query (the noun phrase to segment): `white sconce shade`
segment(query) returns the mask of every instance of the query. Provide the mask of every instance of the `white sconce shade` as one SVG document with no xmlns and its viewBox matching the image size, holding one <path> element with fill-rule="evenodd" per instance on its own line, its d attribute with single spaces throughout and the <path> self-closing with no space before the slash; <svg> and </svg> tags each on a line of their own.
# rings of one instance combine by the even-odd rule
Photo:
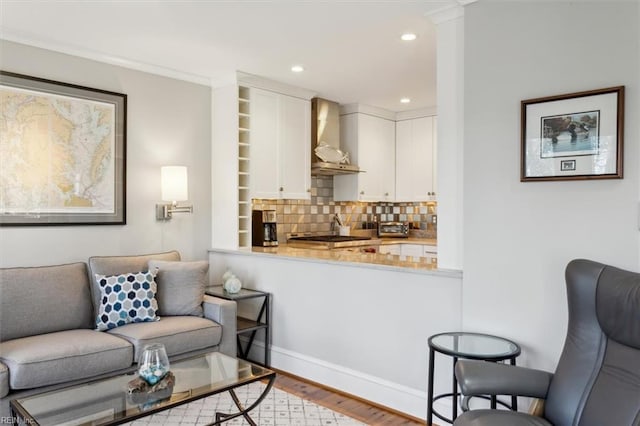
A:
<svg viewBox="0 0 640 426">
<path fill-rule="evenodd" d="M 162 201 L 184 201 L 188 200 L 188 184 L 187 167 L 183 166 L 165 166 L 161 168 L 161 181 Z"/>
<path fill-rule="evenodd" d="M 163 166 L 161 169 L 161 197 L 164 202 L 170 202 L 167 204 L 156 204 L 156 220 L 168 220 L 172 218 L 173 213 L 193 213 L 193 205 L 178 205 L 178 201 L 184 201 L 188 200 L 188 178 L 187 167 L 183 166 Z"/>
</svg>

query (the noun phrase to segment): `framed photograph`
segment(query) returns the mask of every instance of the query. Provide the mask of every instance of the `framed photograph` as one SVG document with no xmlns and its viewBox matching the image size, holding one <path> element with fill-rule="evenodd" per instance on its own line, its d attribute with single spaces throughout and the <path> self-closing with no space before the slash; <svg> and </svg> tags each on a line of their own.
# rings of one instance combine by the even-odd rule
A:
<svg viewBox="0 0 640 426">
<path fill-rule="evenodd" d="M 623 175 L 624 86 L 609 88 L 521 101 L 521 181 L 571 180 L 594 179 L 621 179 Z"/>
<path fill-rule="evenodd" d="M 0 226 L 61 225 L 121 225 L 126 223 L 126 120 L 127 96 L 122 94 L 7 72 L 0 70 L 0 174 Z"/>
</svg>

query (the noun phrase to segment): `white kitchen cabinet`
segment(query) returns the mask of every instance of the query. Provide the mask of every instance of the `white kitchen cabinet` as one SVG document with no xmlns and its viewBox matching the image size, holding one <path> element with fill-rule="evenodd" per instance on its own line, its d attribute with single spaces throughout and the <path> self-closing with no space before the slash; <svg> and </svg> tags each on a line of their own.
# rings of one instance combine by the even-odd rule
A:
<svg viewBox="0 0 640 426">
<path fill-rule="evenodd" d="M 251 197 L 270 199 L 310 199 L 310 101 L 265 90 L 252 88 L 250 93 L 251 101 L 251 174 Z"/>
<path fill-rule="evenodd" d="M 401 251 L 401 244 L 383 244 L 385 245 L 380 245 L 379 252 L 379 253 L 383 254 L 400 255 Z"/>
<path fill-rule="evenodd" d="M 395 201 L 395 121 L 360 112 L 342 115 L 340 119 L 340 135 L 342 148 L 348 152 L 352 163 L 358 165 L 362 172 L 356 174 L 338 175 L 334 177 L 334 201 Z"/>
<path fill-rule="evenodd" d="M 435 200 L 435 188 L 436 140 L 435 117 L 423 117 L 396 122 L 396 134 L 395 201 L 424 201 Z"/>
<path fill-rule="evenodd" d="M 424 245 L 423 248 L 423 256 L 429 264 L 430 263 L 437 263 L 437 246 L 433 245 Z"/>
<path fill-rule="evenodd" d="M 385 244 L 380 246 L 379 251 L 382 254 L 400 255 L 401 260 L 406 260 L 409 256 L 415 261 L 419 261 L 424 258 L 428 263 L 434 263 L 437 258 L 437 246 L 433 245 L 402 243 L 396 244 Z"/>
<path fill-rule="evenodd" d="M 424 253 L 423 245 L 419 244 L 401 244 L 401 256 L 405 258 L 409 256 L 416 260 L 422 258 Z"/>
</svg>

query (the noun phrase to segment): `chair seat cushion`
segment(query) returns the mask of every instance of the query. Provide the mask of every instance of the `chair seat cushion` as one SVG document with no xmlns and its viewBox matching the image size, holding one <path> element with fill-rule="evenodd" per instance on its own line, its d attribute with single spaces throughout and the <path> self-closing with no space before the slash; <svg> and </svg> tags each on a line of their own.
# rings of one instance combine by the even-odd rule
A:
<svg viewBox="0 0 640 426">
<path fill-rule="evenodd" d="M 133 351 L 131 346 L 127 341 L 105 333 L 87 329 L 78 329 L 51 333 L 11 340 L 0 343 L 0 359 L 9 369 L 9 384 L 12 389 L 26 389 L 88 378 L 113 371 L 130 367 L 133 360 Z"/>
<path fill-rule="evenodd" d="M 552 424 L 542 418 L 529 415 L 525 413 L 516 412 L 504 410 L 496 410 L 480 409 L 478 410 L 472 410 L 464 413 L 455 420 L 454 426 L 552 426 Z"/>
<path fill-rule="evenodd" d="M 219 344 L 222 336 L 222 326 L 208 319 L 192 316 L 171 316 L 163 317 L 158 322 L 149 322 L 133 323 L 111 329 L 107 333 L 115 335 L 127 340 L 134 346 L 134 360 L 137 361 L 145 345 L 153 343 L 163 343 L 169 357 L 197 350 L 215 346 Z"/>
</svg>

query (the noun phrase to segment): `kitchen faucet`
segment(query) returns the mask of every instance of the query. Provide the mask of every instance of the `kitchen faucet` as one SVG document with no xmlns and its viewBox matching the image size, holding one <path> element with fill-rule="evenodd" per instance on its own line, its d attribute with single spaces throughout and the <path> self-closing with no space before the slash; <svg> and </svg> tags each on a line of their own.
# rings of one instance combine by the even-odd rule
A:
<svg viewBox="0 0 640 426">
<path fill-rule="evenodd" d="M 332 230 L 333 230 L 335 231 L 336 227 L 335 229 L 336 224 L 339 226 L 343 226 L 343 223 L 341 218 L 339 214 L 334 214 L 333 216 L 333 220 L 331 224 Z"/>
</svg>

